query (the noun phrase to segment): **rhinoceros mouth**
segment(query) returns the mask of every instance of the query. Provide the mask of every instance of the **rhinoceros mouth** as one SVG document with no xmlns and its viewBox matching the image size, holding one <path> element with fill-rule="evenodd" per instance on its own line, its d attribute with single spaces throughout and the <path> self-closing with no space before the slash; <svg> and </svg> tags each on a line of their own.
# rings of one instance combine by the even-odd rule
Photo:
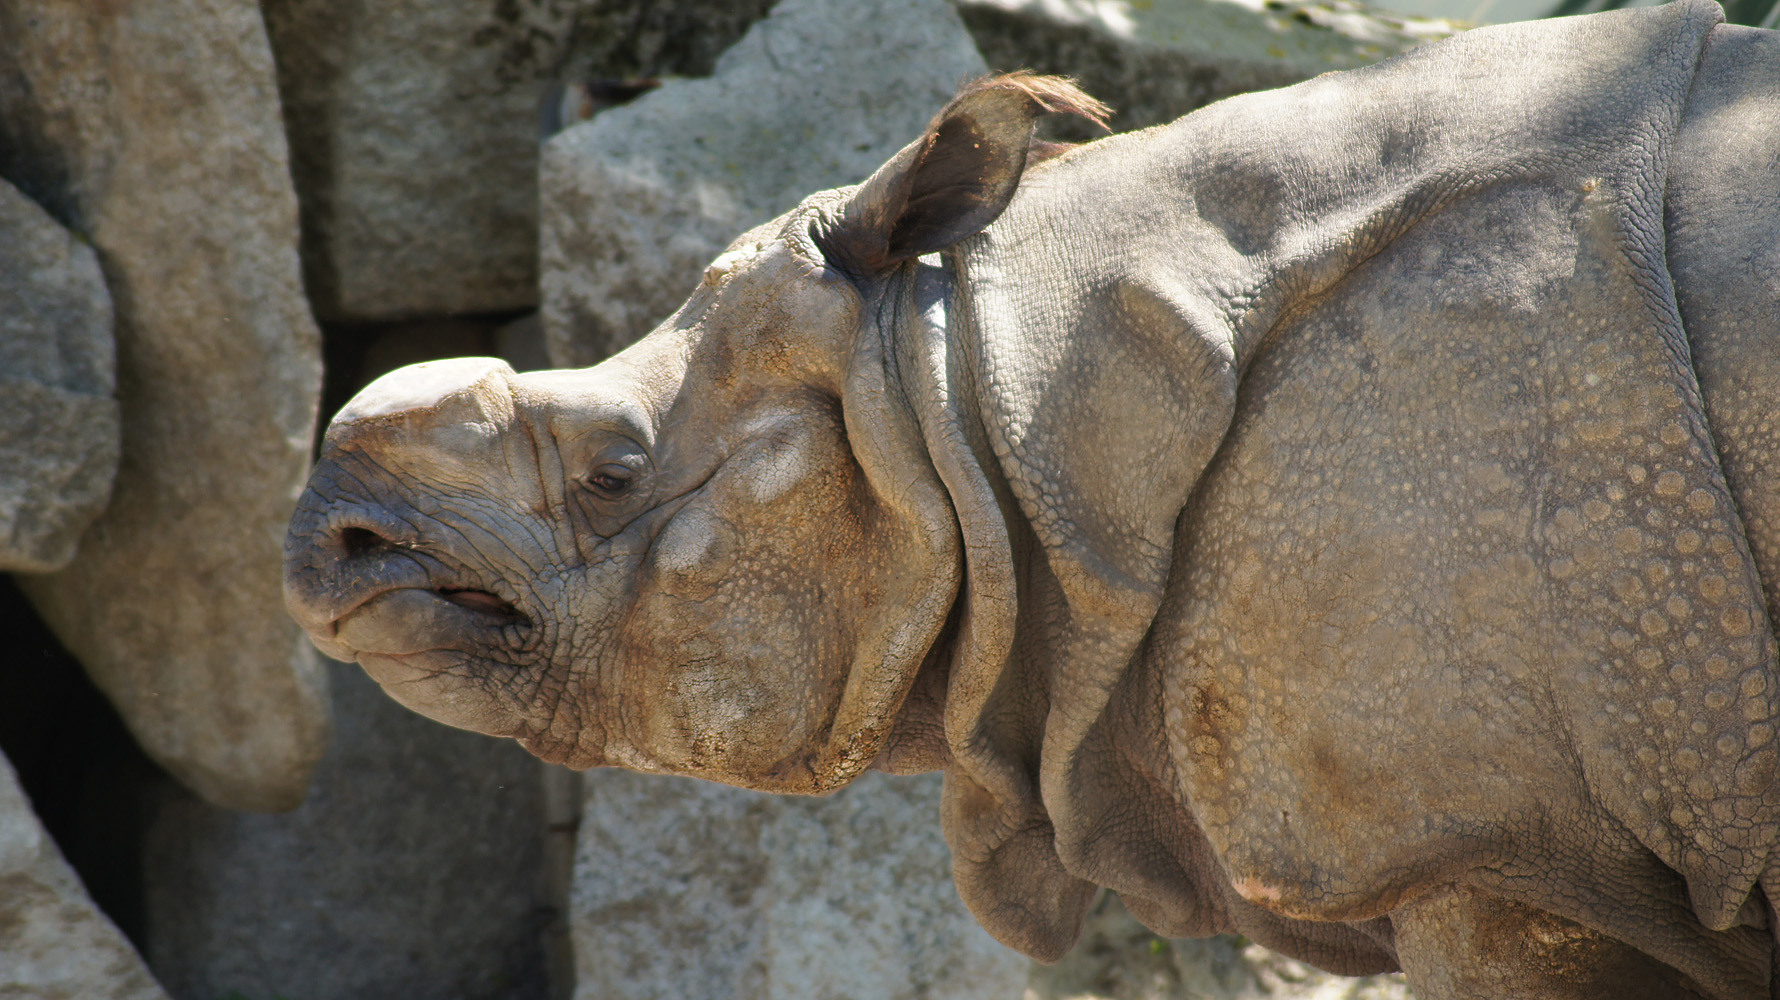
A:
<svg viewBox="0 0 1780 1000">
<path fill-rule="evenodd" d="M 525 624 L 529 620 L 512 603 L 489 591 L 471 588 L 453 587 L 441 587 L 434 590 L 445 601 L 470 611 L 491 616 L 511 624 Z"/>
<path fill-rule="evenodd" d="M 524 624 L 524 618 L 511 604 L 486 591 L 456 588 L 400 587 L 373 594 L 335 621 L 333 640 L 354 653 L 403 656 L 438 650 L 474 650 L 499 641 L 505 628 Z"/>
<path fill-rule="evenodd" d="M 480 574 L 429 542 L 413 526 L 381 510 L 372 508 L 307 512 L 313 522 L 294 532 L 288 554 L 285 586 L 287 607 L 326 655 L 351 662 L 361 653 L 407 655 L 430 649 L 476 650 L 524 645 L 533 622 L 513 599 L 495 590 Z"/>
</svg>

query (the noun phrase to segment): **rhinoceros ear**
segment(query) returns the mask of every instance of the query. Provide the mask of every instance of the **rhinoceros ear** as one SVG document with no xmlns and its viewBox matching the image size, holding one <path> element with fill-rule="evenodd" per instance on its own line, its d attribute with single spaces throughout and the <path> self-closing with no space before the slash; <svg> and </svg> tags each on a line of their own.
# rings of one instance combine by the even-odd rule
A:
<svg viewBox="0 0 1780 1000">
<path fill-rule="evenodd" d="M 829 262 L 853 275 L 872 275 L 921 255 L 939 251 L 981 231 L 997 218 L 1014 195 L 1032 150 L 1034 123 L 1045 112 L 1075 113 L 1103 125 L 1110 110 L 1067 79 L 1020 72 L 981 79 L 965 87 L 933 120 L 920 138 L 905 147 L 863 183 L 815 235 Z"/>
</svg>

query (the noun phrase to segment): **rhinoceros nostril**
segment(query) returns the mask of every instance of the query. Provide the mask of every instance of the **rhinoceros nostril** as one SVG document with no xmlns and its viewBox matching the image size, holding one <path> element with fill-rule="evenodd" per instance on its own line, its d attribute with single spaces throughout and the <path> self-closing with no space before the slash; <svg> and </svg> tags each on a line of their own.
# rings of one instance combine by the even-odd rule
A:
<svg viewBox="0 0 1780 1000">
<path fill-rule="evenodd" d="M 390 541 L 373 531 L 362 527 L 349 527 L 342 530 L 339 535 L 339 542 L 346 555 L 354 556 L 378 550 L 395 547 Z"/>
</svg>

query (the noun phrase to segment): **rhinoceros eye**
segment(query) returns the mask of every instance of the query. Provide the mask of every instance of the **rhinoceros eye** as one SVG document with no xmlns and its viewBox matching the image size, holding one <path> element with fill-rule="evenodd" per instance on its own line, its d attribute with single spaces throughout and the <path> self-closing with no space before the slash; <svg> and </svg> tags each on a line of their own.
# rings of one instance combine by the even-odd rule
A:
<svg viewBox="0 0 1780 1000">
<path fill-rule="evenodd" d="M 653 466 L 646 452 L 632 440 L 621 438 L 592 453 L 576 481 L 580 485 L 574 504 L 586 526 L 593 534 L 609 538 L 621 531 L 637 513 L 646 508 L 652 494 Z"/>
<path fill-rule="evenodd" d="M 616 499 L 628 491 L 635 479 L 635 471 L 626 466 L 614 463 L 609 463 L 599 467 L 589 475 L 586 481 L 589 487 L 608 498 Z"/>
</svg>

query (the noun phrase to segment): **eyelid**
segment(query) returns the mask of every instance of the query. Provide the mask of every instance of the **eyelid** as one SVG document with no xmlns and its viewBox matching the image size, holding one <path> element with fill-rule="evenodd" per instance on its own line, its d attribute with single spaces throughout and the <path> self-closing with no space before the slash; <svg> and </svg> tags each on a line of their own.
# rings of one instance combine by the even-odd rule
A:
<svg viewBox="0 0 1780 1000">
<path fill-rule="evenodd" d="M 646 449 L 629 438 L 620 438 L 601 449 L 592 456 L 592 463 L 596 467 L 606 464 L 620 464 L 628 467 L 643 468 L 648 466 L 650 459 Z"/>
<path fill-rule="evenodd" d="M 640 476 L 641 470 L 622 463 L 612 462 L 606 462 L 595 467 L 590 474 L 590 478 L 598 476 L 608 476 L 628 483 L 633 481 Z"/>
</svg>

